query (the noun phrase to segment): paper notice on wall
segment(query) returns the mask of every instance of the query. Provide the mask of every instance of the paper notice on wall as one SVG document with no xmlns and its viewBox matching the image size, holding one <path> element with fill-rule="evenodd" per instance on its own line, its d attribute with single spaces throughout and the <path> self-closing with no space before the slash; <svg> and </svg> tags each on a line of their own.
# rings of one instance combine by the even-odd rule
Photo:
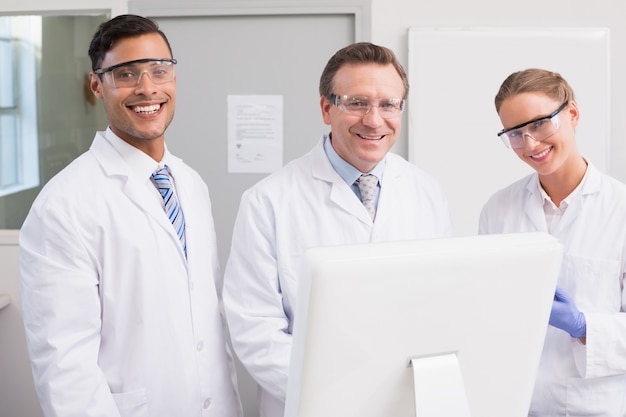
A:
<svg viewBox="0 0 626 417">
<path fill-rule="evenodd" d="M 227 99 L 228 113 L 228 173 L 270 173 L 282 167 L 283 161 L 283 95 L 229 95 Z"/>
</svg>

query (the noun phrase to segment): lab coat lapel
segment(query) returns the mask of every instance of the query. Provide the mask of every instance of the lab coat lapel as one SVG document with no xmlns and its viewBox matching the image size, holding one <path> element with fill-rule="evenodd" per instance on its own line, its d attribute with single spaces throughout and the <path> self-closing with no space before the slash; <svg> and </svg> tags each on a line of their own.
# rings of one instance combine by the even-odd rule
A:
<svg viewBox="0 0 626 417">
<path fill-rule="evenodd" d="M 347 184 L 337 175 L 338 180 L 333 182 L 330 196 L 331 200 L 339 207 L 350 213 L 363 223 L 368 224 L 372 224 L 373 222 L 366 208 Z"/>
<path fill-rule="evenodd" d="M 547 233 L 547 226 L 545 214 L 543 208 L 543 201 L 541 193 L 539 189 L 537 174 L 535 174 L 530 176 L 527 184 L 526 185 L 526 192 L 530 194 L 530 198 L 525 199 L 525 204 L 524 211 L 528 220 L 531 222 L 535 230 L 545 232 Z"/>
<path fill-rule="evenodd" d="M 130 175 L 127 165 L 113 147 L 104 137 L 97 134 L 90 149 L 102 167 L 108 177 L 116 177 L 123 185 L 123 190 L 127 197 L 157 222 L 168 234 L 173 239 L 178 243 L 178 237 L 167 217 L 163 215 L 163 208 L 157 204 L 149 204 L 149 202 L 154 200 L 154 195 L 150 192 L 150 188 L 146 187 L 146 182 L 151 182 L 150 178 L 139 180 Z"/>
<path fill-rule="evenodd" d="M 315 179 L 326 182 L 330 187 L 330 201 L 340 209 L 345 211 L 352 215 L 365 224 L 372 224 L 372 220 L 364 206 L 350 187 L 333 168 L 324 151 L 323 146 L 323 140 L 318 145 L 312 152 L 312 174 Z"/>
<path fill-rule="evenodd" d="M 601 182 L 601 176 L 590 163 L 588 166 L 588 172 L 581 189 L 579 193 L 572 198 L 559 223 L 558 230 L 568 230 L 574 222 L 582 213 L 584 201 L 588 195 L 598 193 L 600 192 Z"/>
<path fill-rule="evenodd" d="M 582 207 L 582 196 L 580 195 L 570 201 L 569 200 L 569 204 L 564 212 L 553 233 L 558 235 L 558 231 L 561 230 L 568 229 L 579 215 L 580 215 Z"/>
<path fill-rule="evenodd" d="M 173 226 L 166 215 L 164 215 L 164 210 L 161 204 L 150 204 L 150 201 L 153 201 L 154 196 L 146 186 L 144 182 L 139 181 L 129 178 L 124 187 L 124 193 L 139 207 L 143 210 L 168 234 L 169 238 L 176 242 L 177 247 L 179 247 L 181 255 L 185 256 L 178 237 Z M 145 181 L 151 182 L 150 178 Z M 185 224 L 187 224 L 187 220 L 185 217 Z"/>
<path fill-rule="evenodd" d="M 384 174 L 380 181 L 381 186 L 376 217 L 379 221 L 375 223 L 380 227 L 384 227 L 383 219 L 392 221 L 397 220 L 398 213 L 403 212 L 403 207 L 398 207 L 399 202 L 388 196 L 400 196 L 404 194 L 407 186 L 406 179 L 392 158 L 386 158 L 386 164 Z"/>
</svg>

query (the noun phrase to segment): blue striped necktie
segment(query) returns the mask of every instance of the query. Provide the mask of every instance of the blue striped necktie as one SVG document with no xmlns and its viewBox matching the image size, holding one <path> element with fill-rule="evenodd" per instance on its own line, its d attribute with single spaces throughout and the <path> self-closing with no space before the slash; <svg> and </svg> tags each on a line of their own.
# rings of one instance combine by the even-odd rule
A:
<svg viewBox="0 0 626 417">
<path fill-rule="evenodd" d="M 187 255 L 187 251 L 185 231 L 185 224 L 184 215 L 181 208 L 172 186 L 169 168 L 165 165 L 164 167 L 155 171 L 151 176 L 163 199 L 164 203 L 164 209 L 176 232 L 180 240 L 185 256 Z"/>
</svg>

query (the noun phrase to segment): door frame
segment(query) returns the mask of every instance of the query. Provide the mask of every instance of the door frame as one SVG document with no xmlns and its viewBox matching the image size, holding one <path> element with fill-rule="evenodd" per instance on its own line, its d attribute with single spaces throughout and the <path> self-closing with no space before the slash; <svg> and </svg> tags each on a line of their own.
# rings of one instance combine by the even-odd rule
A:
<svg viewBox="0 0 626 417">
<path fill-rule="evenodd" d="M 138 1 L 128 0 L 128 12 L 150 17 L 214 16 L 277 15 L 330 15 L 345 14 L 354 16 L 355 28 L 354 41 L 370 41 L 372 24 L 371 13 L 371 0 L 354 0 L 344 1 L 339 4 L 335 2 L 313 1 L 308 0 L 300 1 L 265 1 L 221 1 L 200 3 L 196 2 L 178 2 L 174 5 L 170 4 L 157 4 L 153 1 L 138 0 Z"/>
</svg>

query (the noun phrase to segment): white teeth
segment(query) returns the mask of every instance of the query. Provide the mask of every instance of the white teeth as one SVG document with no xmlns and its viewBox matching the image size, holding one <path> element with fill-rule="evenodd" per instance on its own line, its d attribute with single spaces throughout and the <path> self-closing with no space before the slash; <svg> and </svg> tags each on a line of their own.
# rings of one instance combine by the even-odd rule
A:
<svg viewBox="0 0 626 417">
<path fill-rule="evenodd" d="M 137 106 L 132 109 L 137 113 L 149 114 L 154 113 L 160 109 L 160 104 L 154 104 L 156 105 L 146 106 Z"/>
<path fill-rule="evenodd" d="M 533 155 L 529 156 L 534 159 L 539 159 L 548 154 L 551 149 L 552 148 L 549 148 L 544 151 L 538 154 Z"/>
<path fill-rule="evenodd" d="M 371 137 L 360 134 L 359 135 L 360 137 L 367 140 L 379 140 L 383 138 L 385 136 L 383 135 L 381 136 Z"/>
</svg>

